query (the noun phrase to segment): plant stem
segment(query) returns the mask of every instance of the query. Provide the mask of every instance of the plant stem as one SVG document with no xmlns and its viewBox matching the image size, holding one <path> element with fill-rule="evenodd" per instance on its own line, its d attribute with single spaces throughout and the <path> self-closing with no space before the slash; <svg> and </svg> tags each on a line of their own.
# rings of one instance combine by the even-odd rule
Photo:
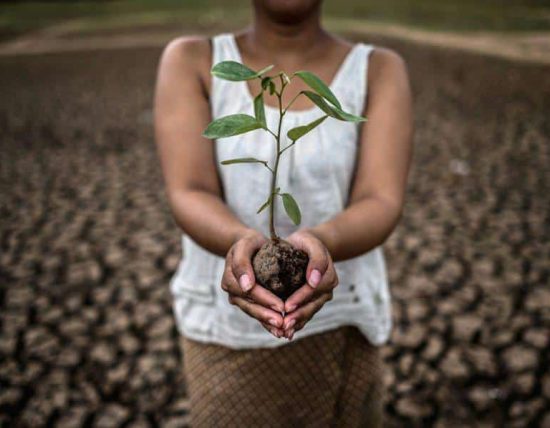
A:
<svg viewBox="0 0 550 428">
<path fill-rule="evenodd" d="M 288 149 L 294 145 L 296 141 L 294 139 L 294 141 L 285 147 L 281 150 L 280 151 L 281 156 L 282 154 L 283 153 Z"/>
<path fill-rule="evenodd" d="M 285 108 L 284 111 L 284 113 L 286 113 L 294 102 L 299 96 L 303 94 L 303 92 L 301 91 L 293 98 Z"/>
<path fill-rule="evenodd" d="M 279 239 L 275 231 L 274 222 L 275 196 L 275 192 L 277 181 L 277 175 L 280 157 L 281 156 L 280 143 L 282 123 L 286 110 L 283 112 L 282 103 L 282 97 L 286 83 L 281 74 L 281 90 L 276 93 L 278 99 L 279 115 L 280 113 L 277 134 L 275 135 L 276 143 L 276 155 L 274 168 L 272 170 L 271 193 L 272 201 L 271 199 L 269 220 L 270 224 L 270 235 L 272 240 L 276 241 Z"/>
</svg>

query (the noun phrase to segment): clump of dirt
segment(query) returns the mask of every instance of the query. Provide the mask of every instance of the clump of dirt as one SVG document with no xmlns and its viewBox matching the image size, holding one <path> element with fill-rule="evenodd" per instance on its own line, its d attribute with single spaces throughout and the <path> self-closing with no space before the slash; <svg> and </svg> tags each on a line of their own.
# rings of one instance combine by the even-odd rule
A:
<svg viewBox="0 0 550 428">
<path fill-rule="evenodd" d="M 306 283 L 306 271 L 309 259 L 306 253 L 293 247 L 290 243 L 284 240 L 279 239 L 277 240 L 271 240 L 262 246 L 253 258 L 253 265 L 256 281 L 264 287 L 282 299 L 285 300 L 295 291 Z"/>
</svg>

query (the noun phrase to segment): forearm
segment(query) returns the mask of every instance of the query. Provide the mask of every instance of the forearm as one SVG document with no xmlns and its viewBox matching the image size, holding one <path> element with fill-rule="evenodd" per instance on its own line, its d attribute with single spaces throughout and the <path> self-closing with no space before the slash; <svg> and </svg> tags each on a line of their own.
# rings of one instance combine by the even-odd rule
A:
<svg viewBox="0 0 550 428">
<path fill-rule="evenodd" d="M 252 230 L 239 220 L 219 196 L 204 191 L 192 190 L 174 192 L 169 198 L 173 216 L 179 227 L 197 243 L 209 251 L 220 256 L 225 257 L 232 244 Z"/>
<path fill-rule="evenodd" d="M 332 219 L 310 229 L 326 246 L 334 261 L 341 261 L 361 255 L 382 244 L 392 232 L 398 222 L 401 212 L 401 205 L 380 198 L 368 197 L 353 204 Z"/>
</svg>

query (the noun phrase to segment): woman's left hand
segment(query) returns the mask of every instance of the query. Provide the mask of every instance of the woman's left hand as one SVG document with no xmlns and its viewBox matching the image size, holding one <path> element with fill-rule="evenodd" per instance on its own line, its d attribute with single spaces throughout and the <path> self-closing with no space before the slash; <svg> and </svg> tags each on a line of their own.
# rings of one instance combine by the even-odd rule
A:
<svg viewBox="0 0 550 428">
<path fill-rule="evenodd" d="M 285 239 L 295 247 L 306 252 L 309 258 L 306 274 L 307 283 L 292 294 L 285 302 L 285 314 L 283 327 L 285 337 L 291 340 L 295 332 L 303 328 L 308 321 L 321 309 L 323 305 L 333 297 L 333 290 L 338 284 L 338 279 L 330 253 L 321 240 L 307 230 L 299 230 Z"/>
</svg>

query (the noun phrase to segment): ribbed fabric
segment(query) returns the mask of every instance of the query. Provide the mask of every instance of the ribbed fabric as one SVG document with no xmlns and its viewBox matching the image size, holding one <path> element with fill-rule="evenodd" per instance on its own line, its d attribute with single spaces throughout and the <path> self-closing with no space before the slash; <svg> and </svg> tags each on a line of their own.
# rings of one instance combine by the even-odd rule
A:
<svg viewBox="0 0 550 428">
<path fill-rule="evenodd" d="M 178 328 L 187 338 L 206 343 L 215 343 L 237 349 L 247 348 L 275 347 L 288 343 L 267 333 L 260 324 L 229 303 L 226 294 L 220 286 L 224 265 L 224 259 L 208 252 L 184 234 L 182 238 L 183 258 L 171 284 Z M 302 227 L 310 227 L 328 220 L 346 207 L 357 154 L 357 148 L 360 125 L 329 118 L 301 139 L 283 155 L 279 169 L 278 184 L 283 192 L 293 193 L 302 211 Z M 379 247 L 364 255 L 335 264 L 340 284 L 335 290 L 334 299 L 325 305 L 305 327 L 295 335 L 295 340 L 346 325 L 356 326 L 374 344 L 383 344 L 387 339 L 391 328 L 390 299 L 383 250 Z M 226 202 L 236 216 L 249 226 L 269 235 L 267 210 L 258 215 L 255 210 L 267 199 L 271 174 L 259 164 L 240 164 L 227 166 L 218 165 Z M 363 113 L 367 91 L 367 70 L 371 45 L 359 43 L 352 48 L 339 68 L 330 86 L 346 111 L 358 115 Z M 240 157 L 254 157 L 274 163 L 275 142 L 272 136 L 260 130 L 233 137 L 220 139 L 215 142 L 217 161 Z M 214 77 L 212 81 L 211 110 L 213 118 L 239 113 L 253 114 L 253 97 L 245 82 L 230 82 Z M 234 36 L 228 33 L 213 37 L 213 64 L 226 60 L 242 61 Z M 289 111 L 285 116 L 282 132 L 285 136 L 288 129 L 308 123 L 324 114 L 315 107 L 301 111 Z M 278 234 L 284 238 L 297 229 L 279 206 L 274 215 Z M 270 129 L 276 129 L 278 110 L 266 105 L 266 120 Z"/>
</svg>

